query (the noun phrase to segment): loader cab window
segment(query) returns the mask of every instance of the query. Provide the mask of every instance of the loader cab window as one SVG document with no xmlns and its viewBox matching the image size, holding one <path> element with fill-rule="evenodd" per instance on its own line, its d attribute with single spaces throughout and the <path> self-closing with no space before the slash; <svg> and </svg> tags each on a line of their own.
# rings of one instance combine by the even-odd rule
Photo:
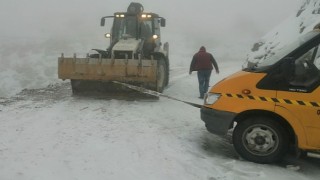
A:
<svg viewBox="0 0 320 180">
<path fill-rule="evenodd" d="M 132 16 L 127 15 L 129 16 L 127 16 L 123 18 L 117 18 L 115 19 L 115 23 L 113 31 L 115 31 L 113 33 L 118 40 L 120 39 L 127 38 L 143 38 L 146 40 L 150 38 L 152 38 L 153 33 L 153 23 L 152 19 L 148 18 L 148 19 L 139 20 L 136 15 Z"/>
<path fill-rule="evenodd" d="M 125 38 L 136 38 L 137 36 L 137 26 L 138 24 L 136 16 L 128 16 L 120 18 L 115 18 L 114 26 L 113 30 L 113 34 L 116 40 L 117 40 Z"/>
<path fill-rule="evenodd" d="M 160 37 L 160 38 L 159 38 L 155 40 L 156 46 L 158 48 L 160 48 L 161 44 L 161 39 L 160 41 L 161 37 L 160 30 L 160 23 L 159 25 L 160 21 L 158 18 L 155 18 L 154 21 L 155 28 L 155 32 L 154 33 Z"/>
<path fill-rule="evenodd" d="M 132 16 L 129 16 L 125 18 L 123 22 L 123 30 L 122 37 L 126 37 L 126 36 L 130 37 L 134 37 L 135 38 L 137 34 L 137 22 L 136 18 Z"/>
<path fill-rule="evenodd" d="M 160 23 L 159 25 L 160 22 L 158 21 L 161 21 L 157 18 L 155 18 L 154 21 L 155 30 L 155 34 L 159 35 L 160 37 Z"/>
<path fill-rule="evenodd" d="M 153 25 L 152 27 L 152 21 L 148 20 L 145 20 L 140 23 L 141 33 L 141 37 L 145 39 L 146 40 L 150 39 L 151 38 L 152 38 L 153 33 L 152 29 Z"/>
<path fill-rule="evenodd" d="M 143 40 L 144 40 L 143 47 L 143 53 L 145 56 L 149 56 L 150 54 L 150 53 L 154 52 L 155 46 L 155 45 L 153 37 L 154 33 L 154 29 L 153 18 L 143 18 L 141 19 L 140 28 L 140 35 Z"/>
</svg>

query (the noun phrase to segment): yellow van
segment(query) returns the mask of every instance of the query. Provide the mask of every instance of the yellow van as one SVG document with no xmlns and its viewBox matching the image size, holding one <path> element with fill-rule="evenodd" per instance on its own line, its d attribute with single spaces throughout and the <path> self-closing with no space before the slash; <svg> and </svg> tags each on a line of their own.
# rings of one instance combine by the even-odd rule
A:
<svg viewBox="0 0 320 180">
<path fill-rule="evenodd" d="M 201 118 L 204 122 L 209 132 L 220 135 L 225 135 L 231 128 L 233 145 L 240 156 L 247 160 L 259 163 L 271 163 L 279 160 L 293 147 L 300 152 L 319 152 L 320 148 L 320 50 L 320 30 L 316 29 L 303 35 L 296 41 L 291 44 L 287 44 L 279 50 L 256 63 L 252 63 L 242 70 L 226 78 L 214 85 L 206 95 L 204 104 L 201 110 Z"/>
</svg>

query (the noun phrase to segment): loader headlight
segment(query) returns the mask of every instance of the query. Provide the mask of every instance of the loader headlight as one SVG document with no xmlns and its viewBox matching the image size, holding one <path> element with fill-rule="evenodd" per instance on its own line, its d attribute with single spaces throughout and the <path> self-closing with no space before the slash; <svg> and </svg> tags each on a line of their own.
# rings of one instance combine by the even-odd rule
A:
<svg viewBox="0 0 320 180">
<path fill-rule="evenodd" d="M 160 37 L 157 35 L 153 35 L 153 37 L 152 35 L 153 39 L 158 39 Z"/>
<path fill-rule="evenodd" d="M 141 18 L 152 18 L 152 15 L 148 14 L 143 14 L 142 13 Z"/>
<path fill-rule="evenodd" d="M 106 33 L 105 36 L 106 38 L 110 38 L 111 36 L 111 34 L 110 33 Z"/>
<path fill-rule="evenodd" d="M 204 104 L 207 105 L 211 105 L 215 103 L 221 96 L 221 94 L 213 93 L 207 93 L 205 96 L 204 100 Z"/>
<path fill-rule="evenodd" d="M 123 14 L 116 14 L 115 16 L 118 18 L 124 18 L 126 16 Z"/>
</svg>

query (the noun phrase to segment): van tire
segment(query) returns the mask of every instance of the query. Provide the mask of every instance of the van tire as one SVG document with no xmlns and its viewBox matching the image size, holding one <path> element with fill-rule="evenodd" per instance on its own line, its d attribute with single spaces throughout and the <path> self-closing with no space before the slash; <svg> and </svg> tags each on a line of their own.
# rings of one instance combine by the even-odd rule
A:
<svg viewBox="0 0 320 180">
<path fill-rule="evenodd" d="M 244 120 L 239 122 L 235 128 L 233 134 L 233 144 L 235 149 L 241 157 L 249 161 L 263 164 L 276 162 L 281 160 L 288 150 L 289 140 L 286 130 L 282 127 L 280 123 L 273 119 L 268 117 L 258 116 L 253 117 L 249 117 Z"/>
</svg>

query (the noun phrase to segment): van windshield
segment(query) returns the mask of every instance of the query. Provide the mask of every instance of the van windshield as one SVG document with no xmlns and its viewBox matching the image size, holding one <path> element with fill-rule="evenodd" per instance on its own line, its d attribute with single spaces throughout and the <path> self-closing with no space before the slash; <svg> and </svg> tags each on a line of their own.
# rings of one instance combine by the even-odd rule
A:
<svg viewBox="0 0 320 180">
<path fill-rule="evenodd" d="M 284 44 L 279 48 L 275 49 L 271 52 L 267 54 L 257 62 L 248 62 L 247 67 L 245 68 L 254 69 L 258 69 L 266 67 L 274 64 L 296 49 L 320 33 L 317 31 L 312 31 L 310 32 L 305 34 L 301 36 L 295 41 L 290 44 Z"/>
</svg>

